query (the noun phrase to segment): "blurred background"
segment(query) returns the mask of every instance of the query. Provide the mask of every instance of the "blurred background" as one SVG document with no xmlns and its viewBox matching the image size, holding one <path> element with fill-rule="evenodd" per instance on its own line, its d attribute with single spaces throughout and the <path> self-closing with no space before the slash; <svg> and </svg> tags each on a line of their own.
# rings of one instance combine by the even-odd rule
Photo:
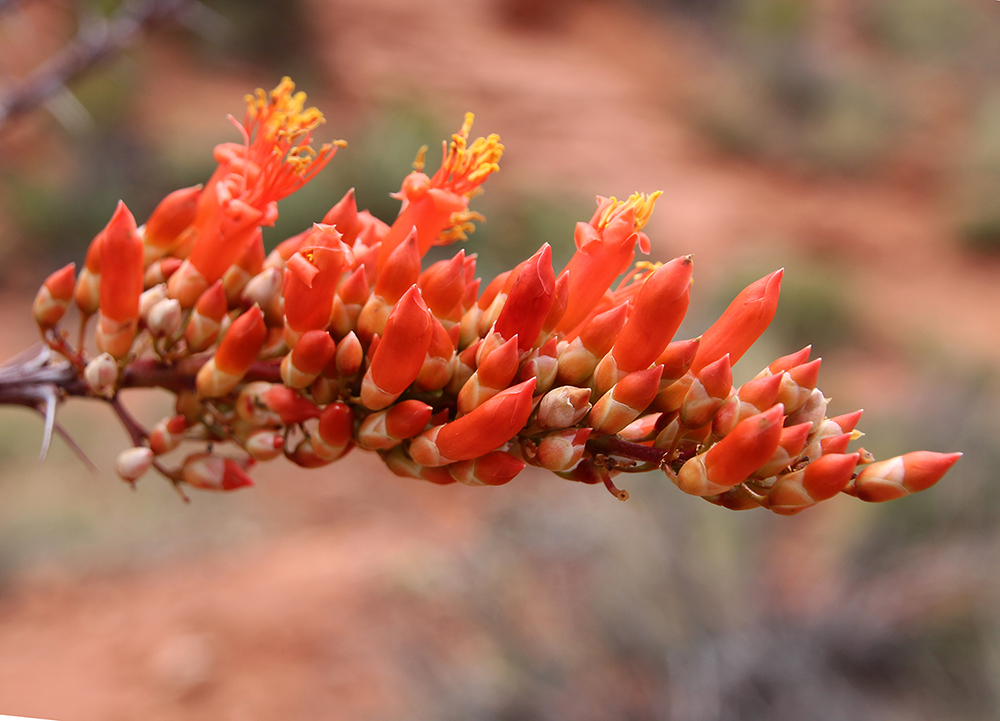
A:
<svg viewBox="0 0 1000 721">
<path fill-rule="evenodd" d="M 391 198 L 421 144 L 437 147 L 471 109 L 478 133 L 499 132 L 507 148 L 501 171 L 472 206 L 487 217 L 467 242 L 487 279 L 550 241 L 558 267 L 571 255 L 573 222 L 590 217 L 594 196 L 664 190 L 648 228 L 655 260 L 694 252 L 696 284 L 682 338 L 701 333 L 745 283 L 784 265 L 783 299 L 771 329 L 735 371 L 741 383 L 772 359 L 812 342 L 833 414 L 865 407 L 863 444 L 881 458 L 921 448 L 967 454 L 942 484 L 925 493 L 879 507 L 842 497 L 792 518 L 726 511 L 682 494 L 662 476 L 622 476 L 630 501 L 529 470 L 502 489 L 439 487 L 395 477 L 363 452 L 313 472 L 278 461 L 255 470 L 258 487 L 222 497 L 200 492 L 185 506 L 166 483 L 149 477 L 133 493 L 112 475 L 113 458 L 128 440 L 107 409 L 81 400 L 66 405 L 59 417 L 101 470 L 92 476 L 58 440 L 43 468 L 36 465 L 43 423 L 29 411 L 0 408 L 0 713 L 57 719 L 360 719 L 465 720 L 996 719 L 1000 713 L 1000 495 L 996 494 L 1000 416 L 1000 6 L 995 0 L 298 0 L 157 0 L 0 0 L 0 359 L 35 342 L 29 303 L 47 272 L 82 255 L 121 197 L 141 221 L 167 191 L 208 177 L 214 144 L 238 139 L 225 114 L 243 115 L 243 94 L 290 74 L 328 118 L 317 137 L 350 142 L 311 186 L 283 203 L 269 246 L 317 220 L 352 185 L 361 205 L 390 222 L 399 206 Z M 125 400 L 148 422 L 170 407 L 164 394 L 133 392 Z"/>
</svg>

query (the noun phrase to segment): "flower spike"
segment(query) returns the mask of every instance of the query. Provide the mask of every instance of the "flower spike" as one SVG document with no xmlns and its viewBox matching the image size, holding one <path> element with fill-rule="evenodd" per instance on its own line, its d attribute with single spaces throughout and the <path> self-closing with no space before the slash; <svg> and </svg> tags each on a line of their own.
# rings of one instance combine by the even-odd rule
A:
<svg viewBox="0 0 1000 721">
<path fill-rule="evenodd" d="M 493 279 L 476 277 L 476 255 L 463 251 L 423 269 L 428 248 L 464 239 L 477 218 L 468 203 L 497 169 L 503 149 L 496 134 L 470 140 L 472 114 L 445 145 L 440 169 L 424 173 L 424 148 L 395 196 L 402 205 L 391 227 L 359 207 L 351 189 L 313 226 L 280 242 L 265 256 L 263 228 L 275 225 L 279 202 L 314 177 L 343 142 L 313 147 L 313 137 L 325 118 L 286 77 L 273 91 L 250 94 L 237 141 L 215 146 L 216 169 L 203 183 L 167 195 L 141 228 L 122 202 L 91 244 L 78 278 L 72 263 L 46 278 L 31 308 L 45 346 L 0 367 L 0 399 L 33 405 L 45 413 L 47 448 L 59 399 L 77 395 L 110 402 L 134 444 L 118 457 L 117 472 L 130 483 L 154 469 L 176 485 L 226 491 L 251 484 L 247 471 L 254 463 L 283 457 L 303 468 L 316 468 L 335 462 L 357 446 L 377 454 L 393 474 L 439 484 L 503 485 L 529 464 L 568 480 L 603 486 L 622 501 L 629 497 L 612 480 L 621 473 L 661 471 L 684 491 L 730 509 L 763 508 L 789 516 L 844 492 L 874 502 L 926 489 L 952 467 L 960 455 L 919 451 L 880 462 L 862 448 L 850 451 L 861 412 L 827 416 L 831 402 L 818 387 L 821 359 L 810 360 L 811 347 L 780 357 L 736 389 L 732 369 L 774 317 L 782 276 L 780 270 L 749 285 L 701 336 L 673 341 L 689 306 L 693 266 L 690 254 L 666 262 L 634 262 L 636 249 L 648 254 L 653 246 L 645 231 L 660 192 L 599 199 L 593 217 L 572 229 L 576 253 L 558 273 L 548 244 Z M 175 395 L 174 408 L 148 430 L 128 413 L 121 389 L 155 386 Z M 80 316 L 78 341 L 60 327 L 74 299 Z"/>
</svg>

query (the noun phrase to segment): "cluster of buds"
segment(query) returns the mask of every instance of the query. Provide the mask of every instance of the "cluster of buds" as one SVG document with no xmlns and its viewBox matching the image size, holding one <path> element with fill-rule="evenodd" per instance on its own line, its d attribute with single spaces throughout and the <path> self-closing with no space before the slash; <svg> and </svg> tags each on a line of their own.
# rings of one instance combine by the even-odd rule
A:
<svg viewBox="0 0 1000 721">
<path fill-rule="evenodd" d="M 393 473 L 441 484 L 502 485 L 530 464 L 574 481 L 603 485 L 624 500 L 612 479 L 622 472 L 661 471 L 683 491 L 732 509 L 762 507 L 789 515 L 843 492 L 874 502 L 928 488 L 945 473 L 961 454 L 917 452 L 878 463 L 865 449 L 849 450 L 861 412 L 827 417 L 827 399 L 816 386 L 820 360 L 809 360 L 810 348 L 780 358 L 736 389 L 731 368 L 771 323 L 778 300 L 782 270 L 750 284 L 699 338 L 674 339 L 688 308 L 693 264 L 689 255 L 664 263 L 634 262 L 636 249 L 651 252 L 644 229 L 659 194 L 600 199 L 593 217 L 575 228 L 576 253 L 562 271 L 554 270 L 549 245 L 480 288 L 475 256 L 464 252 L 422 268 L 427 250 L 465 238 L 477 216 L 467 206 L 484 181 L 497 170 L 503 147 L 495 135 L 469 141 L 472 115 L 443 147 L 442 165 L 432 177 L 424 173 L 424 148 L 398 193 L 402 208 L 391 226 L 358 209 L 351 190 L 318 223 L 265 253 L 261 228 L 275 222 L 278 201 L 303 185 L 332 158 L 340 141 L 314 151 L 309 144 L 323 117 L 286 78 L 275 90 L 249 96 L 242 141 L 216 147 L 217 168 L 206 184 L 170 193 L 140 227 L 123 202 L 92 243 L 79 275 L 72 264 L 48 277 L 35 299 L 34 314 L 46 342 L 77 375 L 64 390 L 109 400 L 125 424 L 136 446 L 121 454 L 116 470 L 131 483 L 153 467 L 180 487 L 228 490 L 250 485 L 249 466 L 281 456 L 308 469 L 336 462 L 356 446 L 377 453 Z M 120 389 L 155 385 L 176 393 L 176 412 L 147 430 L 119 402 Z M 81 318 L 78 343 L 59 325 L 74 304 Z M 88 353 L 88 322 L 94 317 L 96 353 Z"/>
</svg>

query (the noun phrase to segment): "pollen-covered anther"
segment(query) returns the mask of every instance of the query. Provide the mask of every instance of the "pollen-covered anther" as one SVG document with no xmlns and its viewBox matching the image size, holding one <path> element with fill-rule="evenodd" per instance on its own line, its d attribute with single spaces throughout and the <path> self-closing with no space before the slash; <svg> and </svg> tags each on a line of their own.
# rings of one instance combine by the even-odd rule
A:
<svg viewBox="0 0 1000 721">
<path fill-rule="evenodd" d="M 313 383 L 334 356 L 336 349 L 336 345 L 332 337 L 324 330 L 311 330 L 303 334 L 290 352 L 282 360 L 280 368 L 282 380 L 288 387 L 298 389 L 305 388 Z"/>
<path fill-rule="evenodd" d="M 75 277 L 75 263 L 70 263 L 46 278 L 36 295 L 32 308 L 33 317 L 41 330 L 45 330 L 56 326 L 63 317 L 73 299 L 76 282 Z"/>
<path fill-rule="evenodd" d="M 623 429 L 633 421 L 646 409 L 656 396 L 663 367 L 656 366 L 649 369 L 633 372 L 624 377 L 595 403 L 588 416 L 588 424 L 598 434 L 613 434 Z"/>
</svg>

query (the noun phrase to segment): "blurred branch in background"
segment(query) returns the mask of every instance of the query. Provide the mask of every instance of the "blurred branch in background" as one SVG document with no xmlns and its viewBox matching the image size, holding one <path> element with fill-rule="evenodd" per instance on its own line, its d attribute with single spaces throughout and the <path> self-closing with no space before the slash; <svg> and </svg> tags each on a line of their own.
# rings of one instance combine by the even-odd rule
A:
<svg viewBox="0 0 1000 721">
<path fill-rule="evenodd" d="M 73 96 L 67 85 L 109 59 L 116 56 L 142 36 L 166 21 L 173 19 L 192 5 L 191 0 L 145 0 L 141 2 L 126 2 L 108 19 L 82 24 L 77 36 L 70 44 L 23 79 L 15 83 L 0 96 L 0 129 L 19 116 L 43 104 L 62 122 L 67 125 L 65 105 L 56 103 L 60 97 L 67 99 L 74 115 L 87 112 Z M 3 0 L 0 4 L 0 13 L 17 4 L 12 0 Z"/>
</svg>

